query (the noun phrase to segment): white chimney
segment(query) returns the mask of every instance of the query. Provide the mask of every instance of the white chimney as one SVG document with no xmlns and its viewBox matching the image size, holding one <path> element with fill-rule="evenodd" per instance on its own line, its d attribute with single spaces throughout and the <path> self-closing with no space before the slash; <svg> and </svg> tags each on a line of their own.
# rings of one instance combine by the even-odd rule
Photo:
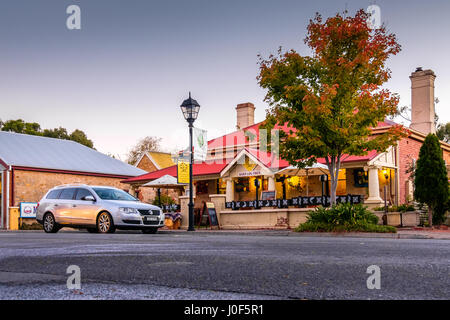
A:
<svg viewBox="0 0 450 320">
<path fill-rule="evenodd" d="M 425 134 L 434 133 L 436 132 L 435 123 L 435 106 L 434 87 L 434 83 L 436 76 L 432 70 L 423 70 L 419 67 L 410 75 L 411 82 L 411 121 L 410 128 L 421 132 Z"/>
<path fill-rule="evenodd" d="M 248 102 L 249 103 L 246 103 L 238 104 L 236 108 L 237 112 L 237 124 L 236 126 L 238 130 L 250 126 L 254 124 L 254 112 L 255 108 L 253 104 Z"/>
</svg>

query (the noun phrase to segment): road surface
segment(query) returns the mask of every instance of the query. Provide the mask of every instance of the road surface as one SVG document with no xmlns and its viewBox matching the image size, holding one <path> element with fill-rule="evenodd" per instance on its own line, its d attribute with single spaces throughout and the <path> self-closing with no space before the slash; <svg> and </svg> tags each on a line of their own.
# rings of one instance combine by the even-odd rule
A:
<svg viewBox="0 0 450 320">
<path fill-rule="evenodd" d="M 200 233 L 162 233 L 154 235 L 146 235 L 138 233 L 94 234 L 83 232 L 60 232 L 52 235 L 38 232 L 0 232 L 0 299 L 239 299 L 450 299 L 450 240 L 399 239 L 331 237 L 296 237 L 257 235 L 224 235 Z M 66 283 L 69 276 L 66 272 L 70 265 L 79 266 L 81 273 L 81 289 L 68 289 Z M 367 280 L 370 275 L 366 269 L 372 265 L 380 266 L 380 289 L 368 289 Z"/>
</svg>

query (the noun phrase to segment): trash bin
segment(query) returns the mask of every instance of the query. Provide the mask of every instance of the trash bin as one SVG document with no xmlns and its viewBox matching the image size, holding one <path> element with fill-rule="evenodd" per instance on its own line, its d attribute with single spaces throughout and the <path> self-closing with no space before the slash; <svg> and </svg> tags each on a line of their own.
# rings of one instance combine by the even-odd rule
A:
<svg viewBox="0 0 450 320">
<path fill-rule="evenodd" d="M 9 229 L 12 230 L 19 230 L 19 219 L 20 215 L 19 208 L 17 207 L 10 207 L 9 212 Z"/>
</svg>

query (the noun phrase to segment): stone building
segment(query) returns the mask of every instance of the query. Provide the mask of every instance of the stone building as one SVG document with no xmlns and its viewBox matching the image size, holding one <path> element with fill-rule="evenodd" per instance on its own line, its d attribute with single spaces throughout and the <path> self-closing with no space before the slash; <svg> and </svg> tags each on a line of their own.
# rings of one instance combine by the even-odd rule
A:
<svg viewBox="0 0 450 320">
<path fill-rule="evenodd" d="M 21 202 L 38 202 L 50 188 L 63 184 L 77 183 L 112 186 L 126 190 L 130 188 L 119 182 L 124 179 L 144 174 L 145 171 L 108 156 L 97 151 L 72 141 L 0 131 L 0 149 L 1 195 L 0 228 L 8 228 L 8 215 L 10 207 L 18 207 Z"/>
<path fill-rule="evenodd" d="M 199 212 L 204 201 L 217 202 L 224 226 L 241 228 L 256 227 L 294 226 L 305 219 L 305 208 L 268 209 L 242 208 L 238 210 L 224 209 L 225 203 L 240 202 L 244 205 L 251 205 L 251 201 L 256 199 L 255 179 L 261 183 L 258 192 L 259 200 L 263 191 L 274 191 L 276 198 L 286 199 L 304 196 L 320 196 L 324 190 L 318 176 L 303 174 L 286 175 L 282 170 L 290 164 L 260 149 L 261 142 L 265 139 L 259 128 L 263 122 L 255 123 L 254 118 L 255 106 L 251 103 L 241 103 L 236 108 L 236 131 L 208 141 L 208 156 L 205 162 L 195 164 L 193 169 L 195 206 Z M 433 71 L 419 68 L 410 75 L 412 102 L 412 121 L 408 131 L 408 136 L 399 141 L 384 152 L 370 151 L 364 156 L 343 155 L 337 190 L 337 195 L 342 197 L 356 195 L 371 207 L 380 206 L 384 203 L 386 189 L 386 199 L 389 204 L 401 204 L 412 200 L 413 184 L 407 169 L 412 166 L 418 158 L 420 148 L 427 134 L 435 132 L 434 119 L 435 115 L 434 86 L 435 75 Z M 149 182 L 166 174 L 176 176 L 176 166 L 125 180 L 124 183 L 132 184 Z M 378 135 L 399 124 L 386 119 L 372 129 L 372 135 Z M 444 160 L 450 164 L 450 145 L 441 141 Z M 180 201 L 182 209 L 187 197 L 181 196 Z M 281 130 L 288 131 L 287 126 L 275 126 Z M 330 187 L 325 182 L 325 194 Z M 325 159 L 318 159 L 318 163 L 325 163 Z M 187 219 L 184 219 L 183 226 L 187 226 Z M 262 214 L 258 216 L 253 214 L 257 212 Z"/>
<path fill-rule="evenodd" d="M 161 152 L 157 151 L 150 151 L 142 154 L 136 162 L 135 167 L 136 167 L 150 173 L 169 167 L 174 166 L 175 164 L 170 153 Z M 142 187 L 142 184 L 138 183 L 133 183 L 135 184 L 131 185 L 130 193 L 139 198 L 141 201 L 151 203 L 154 201 L 157 195 L 157 189 L 148 187 Z M 174 199 L 178 200 L 178 190 L 168 189 L 164 190 L 164 194 Z"/>
</svg>

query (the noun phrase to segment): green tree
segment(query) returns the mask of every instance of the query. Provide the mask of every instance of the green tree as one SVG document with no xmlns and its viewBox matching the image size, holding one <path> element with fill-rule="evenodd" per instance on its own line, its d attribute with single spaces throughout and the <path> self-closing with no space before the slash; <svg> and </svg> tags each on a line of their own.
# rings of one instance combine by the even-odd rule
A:
<svg viewBox="0 0 450 320">
<path fill-rule="evenodd" d="M 67 129 L 61 127 L 53 129 L 46 129 L 42 130 L 40 124 L 33 122 L 28 123 L 21 119 L 15 120 L 8 120 L 4 122 L 0 121 L 0 131 L 6 131 L 32 135 L 42 136 L 60 139 L 71 140 L 79 143 L 91 148 L 93 148 L 93 144 L 92 140 L 89 140 L 84 132 L 78 129 L 74 130 L 71 134 L 68 134 Z"/>
<path fill-rule="evenodd" d="M 5 122 L 0 122 L 2 132 L 3 131 L 7 131 L 25 134 L 36 135 L 42 135 L 41 128 L 39 124 L 34 122 L 32 123 L 28 123 L 21 119 L 16 119 L 18 120 L 9 120 Z"/>
<path fill-rule="evenodd" d="M 288 133 L 280 132 L 280 155 L 294 165 L 301 167 L 312 164 L 319 158 L 324 158 L 329 169 L 331 186 L 330 191 L 332 204 L 336 201 L 337 179 L 343 155 L 363 155 L 372 150 L 383 152 L 405 134 L 400 126 L 393 126 L 388 132 L 375 136 L 371 135 L 371 128 L 376 127 L 378 122 L 397 113 L 398 96 L 381 87 L 390 77 L 390 71 L 385 64 L 389 56 L 397 54 L 401 49 L 394 34 L 387 34 L 385 27 L 371 31 L 367 23 L 367 14 L 361 9 L 353 16 L 343 16 L 339 14 L 324 21 L 319 14 L 309 23 L 305 42 L 312 50 L 313 56 L 302 56 L 293 50 L 282 53 L 281 47 L 276 56 L 272 55 L 267 59 L 260 58 L 260 72 L 258 79 L 260 86 L 268 91 L 265 99 L 269 104 L 264 127 L 269 130 L 277 124 L 287 124 L 290 129 Z"/>
<path fill-rule="evenodd" d="M 415 185 L 414 196 L 417 201 L 427 204 L 428 208 L 428 216 L 429 226 L 433 226 L 433 211 L 441 211 L 442 216 L 443 214 L 441 208 L 442 205 L 448 203 L 449 193 L 449 187 L 446 167 L 443 158 L 439 140 L 437 136 L 433 134 L 429 134 L 426 138 L 420 150 L 415 171 Z M 435 221 L 440 222 L 443 217 L 436 217 Z"/>
<path fill-rule="evenodd" d="M 85 133 L 82 131 L 78 129 L 76 129 L 70 134 L 69 139 L 70 140 L 77 142 L 86 146 L 90 148 L 93 148 L 93 144 L 92 140 L 88 139 Z"/>
<path fill-rule="evenodd" d="M 437 129 L 436 134 L 440 140 L 441 140 L 448 143 L 450 142 L 450 122 L 449 122 L 445 124 L 439 124 Z"/>
<path fill-rule="evenodd" d="M 43 136 L 48 137 L 60 139 L 64 139 L 69 140 L 70 138 L 70 137 L 65 128 L 59 127 L 60 128 L 50 129 L 44 129 L 43 132 Z"/>
</svg>

